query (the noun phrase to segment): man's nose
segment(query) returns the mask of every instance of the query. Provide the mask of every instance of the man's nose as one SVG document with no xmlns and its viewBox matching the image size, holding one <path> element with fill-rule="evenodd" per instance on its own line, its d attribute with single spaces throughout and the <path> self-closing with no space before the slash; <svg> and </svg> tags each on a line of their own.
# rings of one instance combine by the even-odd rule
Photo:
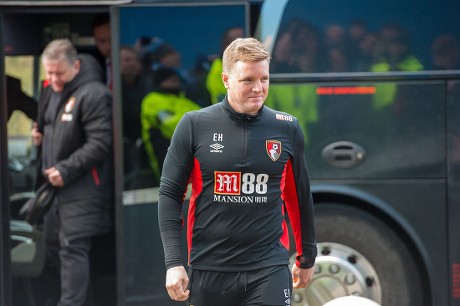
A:
<svg viewBox="0 0 460 306">
<path fill-rule="evenodd" d="M 253 91 L 258 92 L 262 91 L 262 83 L 260 81 L 256 81 L 253 87 Z"/>
<path fill-rule="evenodd" d="M 53 82 L 57 82 L 58 81 L 58 77 L 56 75 L 52 74 L 49 76 L 49 81 L 55 83 Z"/>
</svg>

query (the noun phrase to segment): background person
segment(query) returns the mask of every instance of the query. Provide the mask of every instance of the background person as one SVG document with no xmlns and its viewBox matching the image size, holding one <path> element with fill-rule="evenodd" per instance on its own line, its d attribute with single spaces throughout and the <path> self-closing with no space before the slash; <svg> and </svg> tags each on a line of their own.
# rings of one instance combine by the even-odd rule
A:
<svg viewBox="0 0 460 306">
<path fill-rule="evenodd" d="M 224 32 L 221 39 L 221 52 L 220 56 L 212 60 L 208 74 L 206 78 L 206 87 L 211 97 L 211 103 L 214 104 L 220 102 L 226 94 L 226 90 L 222 83 L 221 79 L 222 67 L 222 55 L 227 46 L 233 41 L 237 38 L 244 37 L 244 32 L 243 28 L 239 27 L 232 27 Z"/>
<path fill-rule="evenodd" d="M 104 78 L 105 82 L 111 90 L 113 86 L 113 78 L 111 56 L 111 42 L 110 19 L 110 15 L 107 13 L 100 13 L 93 19 L 92 26 L 92 31 L 96 46 L 98 50 L 104 59 L 104 67 L 105 71 Z"/>
<path fill-rule="evenodd" d="M 143 99 L 153 88 L 152 78 L 153 74 L 151 70 L 143 70 L 138 51 L 134 47 L 128 46 L 122 46 L 120 49 L 120 66 L 122 94 L 122 111 L 123 133 L 124 159 L 125 189 L 138 189 L 146 186 L 151 180 L 146 180 L 145 175 L 149 175 L 151 172 L 146 152 L 142 142 L 141 133 L 141 104 Z"/>
<path fill-rule="evenodd" d="M 315 240 L 313 206 L 309 180 L 304 153 L 304 136 L 296 118 L 288 114 L 273 110 L 263 105 L 268 94 L 269 80 L 269 54 L 260 42 L 252 38 L 239 38 L 232 42 L 224 51 L 222 80 L 227 91 L 227 95 L 222 102 L 184 115 L 175 130 L 164 164 L 160 187 L 159 210 L 159 225 L 164 248 L 166 268 L 166 288 L 171 298 L 178 301 L 188 300 L 188 304 L 197 306 L 208 305 L 285 305 L 291 294 L 293 288 L 306 287 L 313 275 L 313 268 L 317 252 Z M 181 207 L 189 181 L 192 185 L 192 194 L 188 208 L 187 239 L 188 247 L 189 277 L 184 267 L 180 249 L 180 236 L 182 224 Z M 288 212 L 296 242 L 297 256 L 291 272 L 289 271 L 288 234 L 284 216 L 285 208 Z"/>
<path fill-rule="evenodd" d="M 42 55 L 42 63 L 49 85 L 44 89 L 39 102 L 39 110 L 36 127 L 32 129 L 32 137 L 35 145 L 40 145 L 42 160 L 41 172 L 43 180 L 49 181 L 56 189 L 52 205 L 44 220 L 44 232 L 48 255 L 57 263 L 60 270 L 61 293 L 58 306 L 84 305 L 90 280 L 90 269 L 89 254 L 92 236 L 110 231 L 113 207 L 112 113 L 110 92 L 102 82 L 102 74 L 95 60 L 89 56 L 78 56 L 74 47 L 68 39 L 58 39 L 50 42 L 45 48 Z"/>
<path fill-rule="evenodd" d="M 146 95 L 142 101 L 141 112 L 142 138 L 147 155 L 156 180 L 156 186 L 158 186 L 159 181 L 164 159 L 174 131 L 179 121 L 187 111 L 196 110 L 202 107 L 187 98 L 182 90 L 182 79 L 176 69 L 162 66 L 155 69 L 153 75 L 153 91 Z"/>
</svg>

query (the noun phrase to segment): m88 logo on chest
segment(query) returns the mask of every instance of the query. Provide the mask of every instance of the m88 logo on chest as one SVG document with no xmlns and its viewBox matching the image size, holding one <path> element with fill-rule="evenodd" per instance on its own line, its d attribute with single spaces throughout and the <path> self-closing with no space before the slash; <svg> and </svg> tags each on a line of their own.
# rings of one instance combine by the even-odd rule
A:
<svg viewBox="0 0 460 306">
<path fill-rule="evenodd" d="M 269 174 L 261 174 L 247 173 L 224 171 L 214 171 L 214 201 L 221 202 L 239 202 L 243 203 L 250 202 L 261 203 L 267 201 L 267 197 L 255 196 L 248 196 L 253 194 L 260 195 L 267 194 L 267 185 L 269 178 Z"/>
</svg>

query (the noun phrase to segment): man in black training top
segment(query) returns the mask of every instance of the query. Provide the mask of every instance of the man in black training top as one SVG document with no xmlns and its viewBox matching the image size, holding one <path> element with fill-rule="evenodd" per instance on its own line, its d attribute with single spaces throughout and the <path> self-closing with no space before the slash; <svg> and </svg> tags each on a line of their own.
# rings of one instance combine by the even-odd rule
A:
<svg viewBox="0 0 460 306">
<path fill-rule="evenodd" d="M 171 298 L 178 301 L 188 300 L 189 305 L 199 306 L 276 305 L 289 305 L 292 288 L 304 288 L 312 278 L 316 254 L 313 205 L 308 174 L 304 154 L 304 136 L 296 118 L 288 114 L 273 110 L 263 105 L 268 94 L 269 80 L 269 54 L 260 42 L 252 38 L 237 38 L 224 51 L 222 80 L 227 90 L 227 95 L 222 102 L 197 111 L 187 113 L 178 124 L 165 160 L 161 180 L 159 206 L 159 225 L 164 248 L 167 273 L 166 278 L 166 287 Z M 192 194 L 188 208 L 187 234 L 189 273 L 184 269 L 180 246 L 180 235 L 182 224 L 181 207 L 189 181 L 192 183 Z M 296 263 L 290 272 L 288 249 L 289 238 L 284 217 L 286 209 L 294 234 L 297 251 Z"/>
</svg>

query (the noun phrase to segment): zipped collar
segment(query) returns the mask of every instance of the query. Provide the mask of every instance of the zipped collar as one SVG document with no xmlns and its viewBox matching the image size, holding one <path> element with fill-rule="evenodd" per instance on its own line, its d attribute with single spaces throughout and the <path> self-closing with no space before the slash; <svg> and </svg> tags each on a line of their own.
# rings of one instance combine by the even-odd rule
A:
<svg viewBox="0 0 460 306">
<path fill-rule="evenodd" d="M 237 122 L 254 122 L 256 121 L 262 116 L 263 112 L 264 106 L 261 107 L 256 115 L 252 115 L 241 113 L 236 112 L 231 106 L 228 101 L 227 97 L 226 95 L 222 102 L 223 108 L 226 113 L 229 117 L 231 119 Z"/>
</svg>

